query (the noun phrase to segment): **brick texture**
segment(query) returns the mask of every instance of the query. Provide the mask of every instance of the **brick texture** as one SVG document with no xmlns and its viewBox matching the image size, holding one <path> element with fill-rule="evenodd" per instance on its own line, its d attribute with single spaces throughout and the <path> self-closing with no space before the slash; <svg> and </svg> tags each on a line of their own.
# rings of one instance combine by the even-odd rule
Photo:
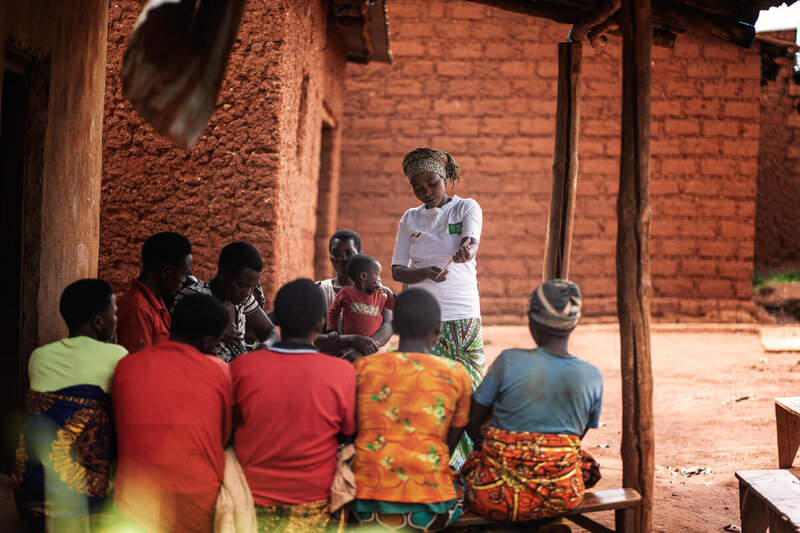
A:
<svg viewBox="0 0 800 533">
<path fill-rule="evenodd" d="M 796 231 L 798 208 L 800 204 L 800 80 L 793 80 L 791 66 L 781 66 L 776 81 L 766 81 L 762 88 L 760 123 L 758 192 L 756 217 L 755 263 L 757 267 L 766 270 L 789 266 L 800 267 L 800 234 Z M 794 42 L 796 38 L 795 31 L 774 32 L 776 37 Z"/>
<path fill-rule="evenodd" d="M 110 3 L 100 231 L 100 275 L 112 282 L 116 291 L 126 290 L 130 279 L 138 274 L 140 247 L 146 236 L 159 231 L 172 230 L 184 233 L 193 242 L 194 273 L 203 280 L 214 274 L 219 250 L 232 240 L 247 240 L 259 248 L 266 265 L 261 280 L 269 299 L 282 283 L 300 276 L 312 277 L 322 130 L 323 105 L 338 122 L 341 118 L 343 79 L 346 54 L 340 35 L 328 23 L 326 4 L 314 1 L 247 3 L 213 118 L 194 147 L 185 151 L 171 146 L 142 121 L 122 95 L 119 73 L 127 38 L 142 6 L 135 0 Z M 338 184 L 337 167 L 330 171 L 326 191 Z M 338 131 L 331 142 L 338 143 Z"/>
<path fill-rule="evenodd" d="M 389 5 L 395 65 L 347 65 L 339 211 L 339 226 L 351 227 L 363 236 L 366 251 L 376 256 L 388 271 L 398 221 L 405 210 L 417 204 L 400 169 L 403 153 L 418 146 L 432 146 L 451 152 L 462 168 L 463 182 L 454 192 L 478 200 L 484 211 L 484 228 L 478 262 L 483 315 L 487 323 L 521 320 L 527 294 L 541 279 L 545 228 L 550 190 L 557 85 L 556 43 L 566 38 L 569 27 L 470 3 L 451 1 L 395 0 Z M 750 320 L 758 141 L 760 54 L 700 36 L 681 34 L 674 50 L 656 48 L 653 52 L 652 164 L 651 168 L 653 316 L 658 320 Z M 571 276 L 583 288 L 586 316 L 607 320 L 616 313 L 615 279 L 616 199 L 620 151 L 621 39 L 613 37 L 605 49 L 584 48 L 579 175 Z"/>
</svg>

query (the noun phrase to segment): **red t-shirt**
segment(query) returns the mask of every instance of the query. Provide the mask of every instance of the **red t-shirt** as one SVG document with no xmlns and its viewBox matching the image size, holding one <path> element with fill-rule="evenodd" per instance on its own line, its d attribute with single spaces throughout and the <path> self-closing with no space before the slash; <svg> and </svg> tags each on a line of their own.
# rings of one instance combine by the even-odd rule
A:
<svg viewBox="0 0 800 533">
<path fill-rule="evenodd" d="M 216 357 L 203 354 L 187 344 L 166 341 L 148 349 L 124 357 L 117 365 L 112 386 L 112 403 L 117 434 L 119 462 L 114 501 L 124 513 L 150 530 L 182 532 L 212 531 L 216 500 L 224 472 L 224 447 L 230 437 L 232 422 L 232 390 L 230 373 L 225 363 Z"/>
<path fill-rule="evenodd" d="M 278 343 L 269 350 L 253 351 L 240 356 L 230 364 L 234 388 L 234 404 L 239 415 L 234 438 L 237 457 L 243 468 L 256 505 L 267 506 L 308 503 L 328 498 L 336 466 L 338 441 L 336 434 L 355 434 L 355 406 L 356 378 L 352 363 L 319 353 L 312 346 Z"/>
<path fill-rule="evenodd" d="M 354 287 L 350 286 L 339 290 L 328 312 L 327 323 L 330 330 L 336 329 L 340 312 L 342 316 L 342 334 L 357 334 L 367 336 L 373 335 L 381 326 L 383 321 L 382 316 L 383 308 L 393 309 L 394 299 L 389 299 L 382 291 L 375 291 L 371 295 L 363 293 Z"/>
<path fill-rule="evenodd" d="M 117 326 L 118 342 L 132 353 L 146 348 L 169 339 L 171 322 L 171 317 L 160 296 L 154 295 L 139 279 L 134 279 L 129 290 L 118 300 Z"/>
</svg>

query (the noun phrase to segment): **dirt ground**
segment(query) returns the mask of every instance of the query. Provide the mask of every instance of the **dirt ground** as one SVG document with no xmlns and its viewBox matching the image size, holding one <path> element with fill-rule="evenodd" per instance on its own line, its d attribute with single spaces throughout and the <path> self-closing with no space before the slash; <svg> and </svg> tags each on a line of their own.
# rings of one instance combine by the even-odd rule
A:
<svg viewBox="0 0 800 533">
<path fill-rule="evenodd" d="M 721 532 L 727 524 L 740 525 L 738 510 L 738 486 L 733 474 L 736 470 L 777 468 L 777 451 L 773 397 L 800 395 L 800 353 L 765 354 L 754 327 L 737 331 L 735 326 L 656 326 L 652 334 L 656 469 L 654 519 L 654 531 L 668 533 L 691 532 Z M 621 487 L 620 437 L 621 433 L 621 392 L 618 329 L 605 325 L 585 325 L 575 330 L 571 345 L 572 352 L 598 366 L 606 379 L 601 428 L 588 432 L 583 445 L 600 461 L 603 478 L 596 489 Z M 524 327 L 488 327 L 484 330 L 488 359 L 492 361 L 503 348 L 534 345 Z M 706 468 L 712 473 L 683 477 L 679 469 Z M 597 513 L 598 520 L 610 526 L 613 520 L 610 513 Z M 798 457 L 793 473 L 800 476 L 800 461 Z M 585 531 L 573 525 L 573 531 Z"/>
<path fill-rule="evenodd" d="M 749 326 L 738 332 L 735 326 L 678 326 L 656 325 L 652 334 L 656 444 L 656 473 L 654 531 L 668 533 L 690 533 L 721 532 L 728 523 L 738 525 L 738 489 L 734 474 L 736 470 L 778 468 L 773 397 L 800 395 L 800 353 L 764 354 L 755 327 Z M 618 330 L 612 325 L 584 325 L 573 334 L 571 348 L 574 353 L 598 366 L 605 376 L 605 393 L 601 427 L 588 433 L 584 444 L 600 462 L 603 478 L 597 488 L 621 487 L 620 431 L 621 411 Z M 485 327 L 484 334 L 489 362 L 504 348 L 533 346 L 525 327 Z M 0 530 L 13 530 L 13 506 L 5 479 L 0 479 Z M 706 468 L 711 472 L 684 478 L 679 469 Z M 609 513 L 596 513 L 595 518 L 610 526 L 613 519 Z M 792 472 L 800 476 L 799 457 Z M 574 532 L 584 531 L 573 525 Z"/>
</svg>

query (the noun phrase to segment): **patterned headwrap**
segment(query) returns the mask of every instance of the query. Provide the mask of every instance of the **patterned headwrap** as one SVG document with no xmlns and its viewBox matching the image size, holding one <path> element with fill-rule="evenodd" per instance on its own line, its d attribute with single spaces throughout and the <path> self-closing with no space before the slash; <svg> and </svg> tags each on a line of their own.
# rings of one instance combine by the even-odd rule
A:
<svg viewBox="0 0 800 533">
<path fill-rule="evenodd" d="M 454 159 L 449 153 L 431 148 L 418 148 L 405 155 L 403 162 L 403 171 L 409 179 L 421 173 L 432 172 L 437 174 L 447 180 L 454 186 L 456 182 L 460 182 L 459 168 Z"/>
<path fill-rule="evenodd" d="M 571 281 L 556 279 L 544 282 L 535 289 L 531 295 L 528 305 L 528 316 L 544 331 L 551 334 L 564 335 L 576 327 L 581 315 L 581 297 L 578 285 Z"/>
</svg>

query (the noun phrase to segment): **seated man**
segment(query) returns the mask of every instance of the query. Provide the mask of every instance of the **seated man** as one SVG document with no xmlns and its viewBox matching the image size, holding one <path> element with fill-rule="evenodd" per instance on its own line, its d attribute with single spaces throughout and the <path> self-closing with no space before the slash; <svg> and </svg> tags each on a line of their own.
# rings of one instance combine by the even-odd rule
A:
<svg viewBox="0 0 800 533">
<path fill-rule="evenodd" d="M 584 496 L 584 463 L 587 459 L 580 449 L 581 439 L 589 429 L 598 427 L 603 391 L 603 376 L 596 367 L 574 356 L 568 350 L 568 338 L 580 318 L 581 298 L 577 284 L 562 280 L 551 280 L 540 285 L 531 295 L 528 307 L 529 329 L 538 349 L 507 349 L 498 356 L 473 396 L 468 432 L 475 439 L 480 439 L 479 428 L 488 416 L 492 417 L 481 448 L 465 465 L 462 471 L 470 510 L 493 519 L 511 521 L 524 521 L 556 516 L 578 505 Z M 509 479 L 518 480 L 512 485 Z"/>
<path fill-rule="evenodd" d="M 350 363 L 317 352 L 312 343 L 323 328 L 325 311 L 323 296 L 310 279 L 298 279 L 287 284 L 278 291 L 274 304 L 274 315 L 281 332 L 281 340 L 269 349 L 250 352 L 238 358 L 231 364 L 237 420 L 234 439 L 237 457 L 243 469 L 254 500 L 259 528 L 278 531 L 307 531 L 324 530 L 329 522 L 328 505 L 337 459 L 338 436 L 343 438 L 355 432 L 355 373 Z"/>
<path fill-rule="evenodd" d="M 30 389 L 27 396 L 27 408 L 16 468 L 11 479 L 15 489 L 15 499 L 21 516 L 35 531 L 81 530 L 80 522 L 88 524 L 88 514 L 99 510 L 110 488 L 110 475 L 115 453 L 109 403 L 112 379 L 118 362 L 127 353 L 123 347 L 110 343 L 115 331 L 117 307 L 112 289 L 105 281 L 97 279 L 83 279 L 67 286 L 60 297 L 59 310 L 69 330 L 69 337 L 33 350 L 29 363 Z"/>
<path fill-rule="evenodd" d="M 355 464 L 356 500 L 350 505 L 360 523 L 378 529 L 396 530 L 402 526 L 421 531 L 437 531 L 451 524 L 462 513 L 462 497 L 458 493 L 449 464 L 451 454 L 459 442 L 468 420 L 471 380 L 463 366 L 452 360 L 429 354 L 439 338 L 441 323 L 440 308 L 434 296 L 425 290 L 412 288 L 401 293 L 396 300 L 393 324 L 394 332 L 400 336 L 398 352 L 374 353 L 354 362 L 357 375 L 357 431 Z"/>
<path fill-rule="evenodd" d="M 224 447 L 230 437 L 232 422 L 232 393 L 229 369 L 220 359 L 210 356 L 231 320 L 231 311 L 215 298 L 207 295 L 191 295 L 183 299 L 175 308 L 170 339 L 125 358 L 117 368 L 112 389 L 112 401 L 117 432 L 119 461 L 114 499 L 124 518 L 150 531 L 189 532 L 209 532 L 213 530 L 215 504 L 224 472 Z"/>
<path fill-rule="evenodd" d="M 249 243 L 238 241 L 226 245 L 220 252 L 217 275 L 208 283 L 200 281 L 181 289 L 175 297 L 173 308 L 185 297 L 191 294 L 211 294 L 234 311 L 234 319 L 217 347 L 216 353 L 222 360 L 229 362 L 250 349 L 245 340 L 249 331 L 260 343 L 276 341 L 278 336 L 274 326 L 258 303 L 253 293 L 259 284 L 263 263 L 259 252 Z"/>
<path fill-rule="evenodd" d="M 119 299 L 118 324 L 118 342 L 132 352 L 147 348 L 152 345 L 169 339 L 171 317 L 164 302 L 172 299 L 181 287 L 190 271 L 192 263 L 191 246 L 188 240 L 180 234 L 169 232 L 163 232 L 151 236 L 146 240 L 142 248 L 142 270 L 138 278 L 132 281 L 130 289 Z"/>
</svg>

